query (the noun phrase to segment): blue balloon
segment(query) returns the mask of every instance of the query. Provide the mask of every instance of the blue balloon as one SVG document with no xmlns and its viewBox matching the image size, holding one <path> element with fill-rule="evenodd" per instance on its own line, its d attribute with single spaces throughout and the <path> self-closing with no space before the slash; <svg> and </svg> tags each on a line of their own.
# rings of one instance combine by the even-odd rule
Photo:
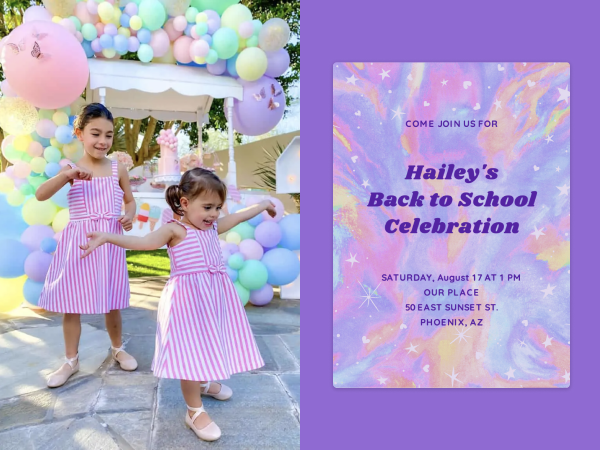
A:
<svg viewBox="0 0 600 450">
<path fill-rule="evenodd" d="M 114 37 L 114 48 L 117 52 L 121 53 L 123 52 L 127 52 L 128 46 L 128 38 L 122 35 L 118 35 Z"/>
<path fill-rule="evenodd" d="M 59 143 L 63 144 L 67 144 L 71 142 L 73 139 L 73 126 L 64 125 L 63 126 L 59 126 L 56 130 L 55 135 L 55 137 Z"/>
<path fill-rule="evenodd" d="M 248 222 L 251 226 L 256 227 L 265 220 L 262 214 L 262 213 L 256 216 L 248 221 Z"/>
<path fill-rule="evenodd" d="M 61 169 L 61 168 L 60 164 L 53 162 L 51 162 L 46 165 L 45 171 L 46 177 L 47 175 L 50 179 L 51 178 L 57 175 Z"/>
<path fill-rule="evenodd" d="M 265 253 L 261 261 L 266 266 L 268 273 L 268 278 L 267 283 L 271 285 L 284 286 L 294 281 L 298 276 L 300 272 L 300 262 L 296 254 L 287 249 L 281 248 L 276 248 Z"/>
<path fill-rule="evenodd" d="M 74 125 L 74 121 L 76 120 L 76 116 L 70 116 L 69 119 L 69 125 L 72 126 Z"/>
<path fill-rule="evenodd" d="M 23 289 L 24 299 L 31 304 L 37 306 L 41 295 L 42 290 L 45 284 L 41 282 L 36 282 L 28 278 L 25 282 Z"/>
<path fill-rule="evenodd" d="M 212 36 L 208 34 L 202 35 L 200 39 L 205 41 L 210 45 L 208 46 L 212 45 Z"/>
<path fill-rule="evenodd" d="M 71 187 L 69 183 L 67 183 L 58 191 L 51 197 L 51 200 L 58 206 L 62 208 L 67 208 L 68 206 L 68 194 L 70 190 Z"/>
<path fill-rule="evenodd" d="M 149 44 L 152 36 L 150 31 L 148 29 L 142 28 L 137 33 L 137 37 L 141 44 Z"/>
<path fill-rule="evenodd" d="M 83 48 L 87 58 L 93 58 L 95 54 L 91 46 L 91 42 L 86 40 L 83 40 L 81 44 Z"/>
<path fill-rule="evenodd" d="M 185 35 L 191 37 L 191 31 L 195 24 L 189 24 L 189 22 L 184 32 Z M 138 31 L 138 35 L 139 37 L 139 33 Z"/>
<path fill-rule="evenodd" d="M 42 138 L 42 137 L 38 135 L 36 131 L 34 131 L 31 133 L 31 137 L 36 141 L 42 144 L 43 147 L 51 146 L 50 139 Z"/>
<path fill-rule="evenodd" d="M 280 229 L 281 227 L 282 237 L 278 246 L 290 250 L 300 250 L 300 214 L 292 214 L 284 217 L 279 223 Z"/>
<path fill-rule="evenodd" d="M 113 48 L 114 43 L 113 38 L 111 35 L 105 33 L 101 36 L 100 37 L 100 46 L 104 49 L 108 49 Z"/>
<path fill-rule="evenodd" d="M 26 245 L 15 239 L 7 239 L 5 238 L 0 240 L 0 278 L 15 278 L 25 274 L 25 261 L 30 252 L 29 248 Z"/>
<path fill-rule="evenodd" d="M 233 282 L 237 281 L 238 277 L 238 271 L 230 268 L 231 267 L 227 266 L 226 269 L 228 275 L 232 282 Z"/>
<path fill-rule="evenodd" d="M 193 67 L 206 67 L 206 64 L 198 64 L 194 62 L 187 63 L 183 63 L 177 62 L 177 65 Z"/>
<path fill-rule="evenodd" d="M 227 72 L 233 77 L 237 78 L 238 74 L 236 68 L 236 63 L 238 55 L 239 54 L 237 54 L 227 60 Z"/>
<path fill-rule="evenodd" d="M 29 226 L 22 218 L 22 207 L 13 207 L 6 201 L 6 197 L 4 194 L 0 194 L 0 237 L 5 238 L 9 238 L 18 240 L 22 234 Z M 0 248 L 0 254 L 4 251 Z"/>
<path fill-rule="evenodd" d="M 120 22 L 121 26 L 125 28 L 129 28 L 130 24 L 130 16 L 126 14 L 122 14 L 120 18 Z"/>
<path fill-rule="evenodd" d="M 47 237 L 49 238 L 44 238 L 41 242 L 40 247 L 42 251 L 48 253 L 52 253 L 56 250 L 57 246 L 57 242 L 55 239 L 51 238 Z"/>
</svg>

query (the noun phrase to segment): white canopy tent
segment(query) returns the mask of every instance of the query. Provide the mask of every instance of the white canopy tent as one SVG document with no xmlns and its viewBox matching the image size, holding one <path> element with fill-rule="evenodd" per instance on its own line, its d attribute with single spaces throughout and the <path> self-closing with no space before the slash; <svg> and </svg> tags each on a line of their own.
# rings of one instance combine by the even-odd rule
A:
<svg viewBox="0 0 600 450">
<path fill-rule="evenodd" d="M 229 139 L 229 155 L 230 159 L 228 167 L 227 184 L 237 186 L 236 166 L 234 158 L 234 147 L 232 122 L 233 106 L 233 99 L 243 100 L 243 88 L 238 81 L 230 77 L 212 75 L 204 68 L 181 66 L 157 63 L 145 64 L 135 61 L 120 60 L 88 59 L 90 77 L 86 92 L 86 101 L 91 102 L 100 102 L 110 109 L 114 116 L 132 119 L 141 119 L 151 116 L 160 121 L 177 120 L 188 122 L 197 122 L 200 135 L 198 152 L 202 152 L 201 141 L 202 125 L 208 122 L 208 113 L 212 105 L 213 98 L 226 98 Z"/>
</svg>

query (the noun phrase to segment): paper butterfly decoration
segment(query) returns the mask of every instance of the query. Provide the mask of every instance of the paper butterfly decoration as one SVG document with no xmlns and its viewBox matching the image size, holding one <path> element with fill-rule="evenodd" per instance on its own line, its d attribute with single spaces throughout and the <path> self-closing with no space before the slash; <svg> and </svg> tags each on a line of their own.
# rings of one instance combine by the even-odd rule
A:
<svg viewBox="0 0 600 450">
<path fill-rule="evenodd" d="M 31 51 L 31 55 L 35 58 L 41 60 L 49 58 L 50 55 L 42 53 L 39 45 L 36 41 L 34 44 L 33 50 Z"/>
<path fill-rule="evenodd" d="M 279 103 L 274 101 L 273 98 L 271 98 L 268 105 L 269 110 L 273 110 L 277 109 L 280 105 Z"/>
<path fill-rule="evenodd" d="M 271 84 L 271 95 L 273 95 L 275 97 L 280 96 L 282 94 L 282 90 L 281 90 L 276 93 L 276 90 L 274 84 Z"/>
<path fill-rule="evenodd" d="M 266 98 L 266 95 L 265 90 L 266 89 L 262 88 L 259 94 L 253 94 L 253 98 L 254 97 L 256 101 L 261 101 Z"/>
<path fill-rule="evenodd" d="M 17 54 L 21 52 L 25 51 L 25 42 L 24 40 L 20 40 L 22 41 L 17 45 L 12 43 L 9 43 L 5 44 L 13 51 L 13 53 Z"/>
</svg>

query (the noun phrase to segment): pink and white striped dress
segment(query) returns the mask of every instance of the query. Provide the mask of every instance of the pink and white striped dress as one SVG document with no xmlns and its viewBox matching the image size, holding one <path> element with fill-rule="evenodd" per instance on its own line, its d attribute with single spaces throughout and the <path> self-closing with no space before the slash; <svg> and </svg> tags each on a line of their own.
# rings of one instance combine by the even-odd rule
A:
<svg viewBox="0 0 600 450">
<path fill-rule="evenodd" d="M 200 381 L 229 379 L 232 374 L 257 369 L 264 365 L 246 316 L 245 310 L 225 269 L 217 232 L 217 224 L 210 230 L 196 230 L 181 222 L 171 220 L 187 229 L 187 237 L 175 247 L 168 247 L 171 264 L 171 276 L 164 289 L 159 304 L 155 352 L 152 369 L 156 377 Z"/>
<path fill-rule="evenodd" d="M 70 221 L 63 231 L 49 269 L 39 303 L 40 307 L 52 312 L 90 314 L 99 314 L 129 307 L 130 292 L 125 250 L 111 244 L 101 246 L 84 259 L 81 259 L 82 251 L 78 246 L 87 242 L 87 233 L 94 231 L 123 234 L 122 224 L 116 219 L 120 218 L 123 192 L 119 184 L 118 171 L 118 162 L 112 161 L 112 175 L 107 177 L 93 177 L 91 181 L 74 180 L 68 195 Z"/>
</svg>

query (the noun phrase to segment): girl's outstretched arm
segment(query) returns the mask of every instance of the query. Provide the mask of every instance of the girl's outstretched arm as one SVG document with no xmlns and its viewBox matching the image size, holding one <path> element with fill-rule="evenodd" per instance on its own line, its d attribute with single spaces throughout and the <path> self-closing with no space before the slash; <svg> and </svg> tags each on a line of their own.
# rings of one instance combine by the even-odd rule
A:
<svg viewBox="0 0 600 450">
<path fill-rule="evenodd" d="M 94 251 L 98 247 L 106 243 L 110 243 L 123 248 L 133 250 L 155 250 L 160 248 L 167 244 L 175 245 L 185 238 L 187 231 L 182 227 L 173 223 L 169 223 L 161 227 L 156 231 L 142 237 L 130 236 L 99 232 L 92 232 L 87 235 L 89 241 L 80 247 L 84 252 L 81 257 L 84 258 Z"/>
<path fill-rule="evenodd" d="M 270 200 L 266 200 L 258 204 L 250 206 L 237 212 L 223 217 L 218 220 L 218 228 L 217 230 L 218 234 L 222 234 L 228 231 L 237 225 L 251 219 L 260 213 L 266 210 L 271 217 L 275 217 L 276 213 L 275 205 Z"/>
<path fill-rule="evenodd" d="M 60 170 L 58 174 L 40 185 L 35 194 L 37 201 L 44 201 L 49 199 L 61 189 L 66 184 L 76 179 L 88 181 L 92 179 L 92 174 L 89 170 L 77 167 L 73 168 L 66 166 Z"/>
</svg>

